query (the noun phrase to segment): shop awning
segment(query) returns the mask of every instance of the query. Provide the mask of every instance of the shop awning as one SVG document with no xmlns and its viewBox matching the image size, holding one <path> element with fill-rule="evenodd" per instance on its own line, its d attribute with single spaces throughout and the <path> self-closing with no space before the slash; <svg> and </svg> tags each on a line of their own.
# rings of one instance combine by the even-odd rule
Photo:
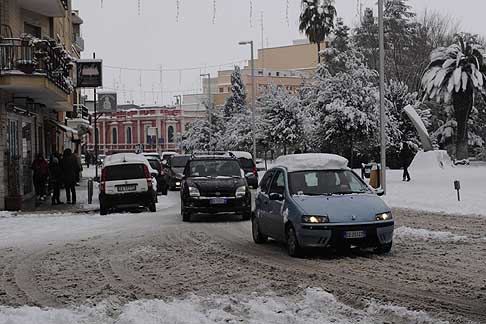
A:
<svg viewBox="0 0 486 324">
<path fill-rule="evenodd" d="M 78 131 L 57 121 L 52 119 L 49 119 L 48 122 L 52 124 L 62 131 L 74 137 L 75 137 L 78 135 Z"/>
</svg>

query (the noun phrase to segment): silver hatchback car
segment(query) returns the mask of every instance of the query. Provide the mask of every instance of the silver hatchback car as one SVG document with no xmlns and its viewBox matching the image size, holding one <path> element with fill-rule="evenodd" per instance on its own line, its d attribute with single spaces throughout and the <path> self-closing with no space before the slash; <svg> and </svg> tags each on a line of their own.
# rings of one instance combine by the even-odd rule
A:
<svg viewBox="0 0 486 324">
<path fill-rule="evenodd" d="M 340 156 L 329 154 L 299 154 L 280 157 L 276 161 L 276 165 L 265 174 L 260 183 L 256 197 L 256 209 L 252 219 L 252 230 L 254 242 L 258 244 L 265 243 L 269 237 L 287 243 L 289 255 L 298 257 L 305 247 L 333 247 L 338 248 L 353 246 L 375 248 L 378 253 L 387 253 L 391 250 L 394 230 L 394 221 L 390 208 L 377 196 L 383 194 L 372 189 L 347 166 L 348 161 Z"/>
</svg>

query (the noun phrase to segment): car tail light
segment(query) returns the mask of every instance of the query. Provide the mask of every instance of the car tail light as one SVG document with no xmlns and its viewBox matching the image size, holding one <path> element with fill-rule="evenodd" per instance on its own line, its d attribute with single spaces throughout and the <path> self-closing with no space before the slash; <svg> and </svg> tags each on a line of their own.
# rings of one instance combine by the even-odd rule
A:
<svg viewBox="0 0 486 324">
<path fill-rule="evenodd" d="M 106 173 L 106 169 L 102 169 L 101 180 L 100 186 L 100 190 L 101 192 L 105 192 L 106 190 L 106 177 L 107 179 Z"/>
<path fill-rule="evenodd" d="M 257 169 L 255 165 L 253 168 L 253 173 L 256 177 L 257 175 Z"/>
<path fill-rule="evenodd" d="M 145 164 L 144 167 L 144 171 L 145 177 L 147 181 L 147 185 L 150 190 L 152 187 L 152 178 L 148 168 Z"/>
</svg>

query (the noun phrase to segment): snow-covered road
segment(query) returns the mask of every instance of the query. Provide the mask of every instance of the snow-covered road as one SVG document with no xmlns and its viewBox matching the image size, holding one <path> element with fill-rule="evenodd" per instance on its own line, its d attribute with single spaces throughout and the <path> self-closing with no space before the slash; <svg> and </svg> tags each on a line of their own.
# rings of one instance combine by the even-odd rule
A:
<svg viewBox="0 0 486 324">
<path fill-rule="evenodd" d="M 183 323 L 355 323 L 396 323 L 464 323 L 468 320 L 486 323 L 486 254 L 486 218 L 462 216 L 458 222 L 456 217 L 395 209 L 398 227 L 393 253 L 387 256 L 379 256 L 367 251 L 352 251 L 342 256 L 327 252 L 312 253 L 305 259 L 288 258 L 283 245 L 273 242 L 260 246 L 252 242 L 249 222 L 241 222 L 239 217 L 225 216 L 201 216 L 192 223 L 181 223 L 177 192 L 171 192 L 168 198 L 162 198 L 157 213 L 121 213 L 102 217 L 96 214 L 50 215 L 26 215 L 0 218 L 0 306 L 0 323 Z M 34 306 L 51 307 L 41 309 Z"/>
</svg>

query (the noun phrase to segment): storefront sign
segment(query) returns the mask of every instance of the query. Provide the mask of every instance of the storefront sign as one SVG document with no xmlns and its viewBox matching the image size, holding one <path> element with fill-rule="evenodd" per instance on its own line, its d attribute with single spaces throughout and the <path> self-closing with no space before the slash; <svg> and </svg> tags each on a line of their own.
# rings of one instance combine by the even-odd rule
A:
<svg viewBox="0 0 486 324">
<path fill-rule="evenodd" d="M 94 88 L 103 86 L 102 79 L 102 60 L 98 60 L 94 59 L 87 60 L 83 59 L 83 60 L 76 60 L 77 78 L 77 88 Z"/>
</svg>

